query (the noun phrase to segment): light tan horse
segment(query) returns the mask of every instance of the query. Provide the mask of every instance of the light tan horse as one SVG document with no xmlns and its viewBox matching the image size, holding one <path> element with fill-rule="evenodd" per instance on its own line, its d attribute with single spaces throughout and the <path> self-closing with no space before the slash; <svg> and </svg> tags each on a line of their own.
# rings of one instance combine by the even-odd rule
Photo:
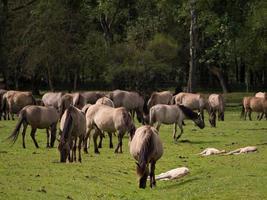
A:
<svg viewBox="0 0 267 200">
<path fill-rule="evenodd" d="M 46 93 L 42 96 L 43 105 L 44 104 L 46 106 L 52 106 L 58 110 L 59 112 L 60 110 L 60 103 L 62 96 L 66 93 L 60 92 L 48 92 Z"/>
<path fill-rule="evenodd" d="M 192 110 L 196 110 L 200 112 L 203 120 L 204 120 L 204 110 L 205 108 L 208 112 L 209 114 L 209 110 L 210 110 L 208 102 L 202 94 L 185 93 L 183 92 L 174 96 L 173 101 L 176 104 L 180 104 L 185 106 L 191 109 Z"/>
<path fill-rule="evenodd" d="M 64 94 L 61 98 L 59 106 L 61 115 L 59 116 L 62 116 L 64 111 L 71 105 L 72 105 L 80 109 L 82 109 L 86 103 L 84 96 L 83 96 L 79 93 L 66 93 L 68 94 Z"/>
<path fill-rule="evenodd" d="M 267 99 L 267 93 L 265 92 L 258 92 L 255 94 L 255 98 L 256 97 Z M 258 114 L 257 119 L 260 119 L 261 115 L 263 115 L 263 112 L 262 114 Z M 267 118 L 267 113 L 265 116 L 266 120 Z"/>
<path fill-rule="evenodd" d="M 153 92 L 147 103 L 147 104 L 149 110 L 152 106 L 159 104 L 167 104 L 167 105 L 171 104 L 171 102 L 173 95 L 170 91 L 163 91 L 161 92 Z"/>
<path fill-rule="evenodd" d="M 267 99 L 267 93 L 265 92 L 257 92 L 255 95 L 255 97 L 263 98 Z"/>
<path fill-rule="evenodd" d="M 134 114 L 136 111 L 138 121 L 144 124 L 144 114 L 143 110 L 144 104 L 144 99 L 141 95 L 136 92 L 120 90 L 115 90 L 106 95 L 109 98 L 113 101 L 115 108 L 121 107 L 125 107 L 129 112 L 131 112 L 132 117 L 134 120 Z"/>
<path fill-rule="evenodd" d="M 7 91 L 3 96 L 2 109 L 4 113 L 4 119 L 6 119 L 6 114 L 9 120 L 9 114 L 11 114 L 13 121 L 14 119 L 14 115 L 12 114 L 18 114 L 22 108 L 23 108 L 28 105 L 35 105 L 36 103 L 35 99 L 32 94 L 31 92 L 13 91 Z"/>
<path fill-rule="evenodd" d="M 118 152 L 122 153 L 122 139 L 125 133 L 128 132 L 131 134 L 135 131 L 135 127 L 131 117 L 127 110 L 126 109 L 122 107 L 118 108 L 113 108 L 105 105 L 98 104 L 90 106 L 86 113 L 87 135 L 86 140 L 85 138 L 86 143 L 89 136 L 90 138 L 91 129 L 95 129 L 93 136 L 95 153 L 99 153 L 98 147 L 97 144 L 97 136 L 103 134 L 104 130 L 106 133 L 107 131 L 110 138 L 110 148 L 114 147 L 113 146 L 112 141 L 112 133 L 118 131 L 118 144 L 115 150 L 115 153 L 119 153 Z M 87 151 L 87 144 L 84 145 L 85 151 L 86 153 Z"/>
<path fill-rule="evenodd" d="M 111 107 L 115 107 L 113 101 L 107 97 L 101 97 L 103 98 L 99 98 L 96 102 L 96 104 L 101 104 L 106 105 Z"/>
<path fill-rule="evenodd" d="M 31 132 L 31 136 L 37 149 L 39 147 L 36 140 L 35 139 L 35 134 L 37 129 L 46 129 L 47 135 L 47 147 L 52 147 L 54 146 L 54 142 L 56 138 L 56 131 L 57 123 L 59 119 L 59 116 L 57 110 L 53 107 L 48 107 L 32 105 L 30 105 L 25 107 L 21 110 L 19 115 L 19 119 L 15 128 L 13 132 L 9 137 L 13 142 L 13 144 L 16 140 L 19 134 L 19 131 L 22 124 L 23 126 L 22 138 L 23 144 L 23 148 L 25 148 L 25 137 L 27 126 L 30 125 L 32 129 Z M 51 132 L 50 143 L 49 145 L 49 128 Z"/>
<path fill-rule="evenodd" d="M 248 114 L 249 118 L 249 120 L 252 120 L 251 115 L 252 112 L 256 112 L 261 115 L 259 119 L 260 120 L 262 119 L 263 115 L 263 114 L 267 114 L 267 100 L 263 98 L 255 97 L 244 97 L 243 100 L 243 104 L 242 108 L 241 117 L 245 116 L 244 117 L 245 121 Z"/>
<path fill-rule="evenodd" d="M 150 109 L 150 125 L 157 123 L 156 129 L 159 131 L 161 124 L 174 124 L 173 135 L 173 137 L 176 141 L 180 138 L 183 133 L 183 127 L 182 127 L 184 118 L 185 119 L 191 119 L 199 128 L 203 129 L 205 126 L 204 122 L 201 115 L 192 111 L 192 110 L 182 105 L 171 105 L 157 104 Z M 176 138 L 177 126 L 178 125 L 181 131 L 179 135 Z"/>
<path fill-rule="evenodd" d="M 163 154 L 163 146 L 158 134 L 158 132 L 154 127 L 146 125 L 146 126 L 139 127 L 135 132 L 135 134 L 131 136 L 130 147 L 130 153 L 134 158 L 137 162 L 136 172 L 139 177 L 139 188 L 145 188 L 148 175 L 150 176 L 150 186 L 151 188 L 156 186 L 155 172 L 155 168 L 156 162 L 160 159 Z M 150 171 L 148 168 L 149 163 L 150 165 Z"/>
<path fill-rule="evenodd" d="M 216 127 L 216 113 L 218 113 L 218 120 L 224 121 L 224 117 L 225 103 L 223 96 L 220 94 L 211 94 L 208 99 L 208 101 L 210 108 L 210 115 L 209 119 L 210 123 L 213 127 Z"/>
<path fill-rule="evenodd" d="M 66 162 L 66 161 L 68 157 L 69 162 L 77 161 L 76 160 L 76 155 L 77 141 L 79 138 L 78 144 L 78 148 L 79 156 L 78 161 L 80 162 L 82 161 L 81 154 L 82 143 L 84 139 L 86 132 L 86 120 L 85 115 L 82 111 L 72 105 L 67 108 L 62 116 L 60 124 L 60 129 L 62 133 L 58 147 L 58 149 L 60 153 L 60 162 Z"/>
<path fill-rule="evenodd" d="M 94 91 L 88 91 L 86 92 L 82 92 L 81 95 L 84 96 L 85 100 L 87 104 L 95 104 L 98 99 L 104 97 L 105 95 L 105 93 L 104 92 Z"/>
<path fill-rule="evenodd" d="M 2 108 L 3 96 L 7 91 L 8 90 L 0 89 L 0 121 L 2 118 L 3 111 Z"/>
</svg>

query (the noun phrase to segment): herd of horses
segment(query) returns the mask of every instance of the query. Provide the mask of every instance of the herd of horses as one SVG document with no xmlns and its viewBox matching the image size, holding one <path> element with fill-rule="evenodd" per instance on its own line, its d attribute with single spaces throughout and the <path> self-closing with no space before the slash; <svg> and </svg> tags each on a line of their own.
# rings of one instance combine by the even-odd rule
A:
<svg viewBox="0 0 267 200">
<path fill-rule="evenodd" d="M 156 183 L 155 178 L 155 165 L 158 159 L 162 156 L 163 152 L 162 142 L 159 137 L 159 131 L 161 124 L 174 124 L 173 133 L 173 138 L 177 141 L 181 136 L 183 132 L 184 119 L 190 119 L 201 129 L 205 128 L 204 117 L 204 110 L 207 110 L 209 121 L 212 127 L 216 127 L 216 115 L 218 115 L 218 120 L 224 120 L 225 101 L 221 94 L 212 94 L 208 97 L 201 94 L 197 94 L 181 92 L 175 95 L 168 91 L 158 92 L 153 92 L 148 100 L 138 93 L 132 91 L 116 90 L 109 92 L 78 92 L 74 93 L 52 92 L 48 92 L 43 95 L 42 99 L 35 99 L 31 92 L 11 91 L 0 90 L 0 118 L 8 119 L 12 118 L 14 121 L 14 114 L 18 114 L 18 121 L 14 130 L 8 138 L 14 143 L 18 137 L 21 126 L 23 126 L 22 136 L 23 148 L 25 148 L 25 137 L 27 126 L 31 126 L 31 136 L 34 143 L 37 148 L 39 147 L 35 137 L 36 129 L 46 129 L 47 137 L 47 147 L 53 147 L 56 139 L 58 140 L 58 149 L 60 153 L 60 162 L 71 162 L 76 161 L 76 150 L 78 145 L 78 162 L 82 161 L 81 153 L 82 149 L 87 153 L 91 138 L 93 139 L 94 149 L 94 153 L 99 153 L 105 133 L 108 133 L 109 139 L 109 147 L 113 148 L 112 136 L 116 134 L 119 140 L 115 149 L 115 153 L 122 153 L 122 140 L 125 134 L 129 132 L 129 141 L 130 153 L 136 160 L 137 167 L 136 170 L 139 177 L 139 188 L 145 188 L 147 177 L 150 176 L 150 187 L 154 187 Z M 260 113 L 259 120 L 267 113 L 267 95 L 263 92 L 260 97 L 244 97 L 243 102 L 243 108 L 246 118 L 247 112 L 251 120 L 251 112 L 254 111 Z M 142 125 L 137 129 L 134 122 L 135 114 L 137 119 Z M 180 129 L 180 134 L 176 137 L 177 131 L 177 124 Z M 57 134 L 57 126 L 58 122 L 60 123 L 58 137 Z M 98 144 L 97 141 L 99 136 L 100 140 Z"/>
</svg>

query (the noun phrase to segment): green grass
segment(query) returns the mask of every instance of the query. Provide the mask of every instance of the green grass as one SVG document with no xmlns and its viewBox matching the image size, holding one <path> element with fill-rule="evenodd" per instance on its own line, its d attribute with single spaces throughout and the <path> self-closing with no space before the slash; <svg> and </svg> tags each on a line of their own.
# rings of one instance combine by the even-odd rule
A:
<svg viewBox="0 0 267 200">
<path fill-rule="evenodd" d="M 22 149 L 21 136 L 12 148 L 4 139 L 10 134 L 15 125 L 16 121 L 0 121 L 0 199 L 127 199 L 246 199 L 267 199 L 267 120 L 257 121 L 253 115 L 255 121 L 244 121 L 239 119 L 240 107 L 228 108 L 225 116 L 226 122 L 218 122 L 218 128 L 211 128 L 206 120 L 206 127 L 201 130 L 194 126 L 191 121 L 187 121 L 181 139 L 190 141 L 174 143 L 172 139 L 172 126 L 162 125 L 160 134 L 164 147 L 163 157 L 156 163 L 156 174 L 178 167 L 187 166 L 191 173 L 180 180 L 166 181 L 158 181 L 156 189 L 138 189 L 137 177 L 135 171 L 135 162 L 129 153 L 127 136 L 123 141 L 123 154 L 114 155 L 113 150 L 108 148 L 108 139 L 105 138 L 100 155 L 95 155 L 91 147 L 88 155 L 82 154 L 83 163 L 71 163 L 63 164 L 59 163 L 59 155 L 57 148 L 49 149 L 45 148 L 46 144 L 46 132 L 38 129 L 37 138 L 40 148 L 36 149 L 31 139 L 29 127 L 26 136 L 26 149 Z M 212 156 L 203 158 L 196 155 L 204 148 L 213 147 L 220 149 L 231 150 L 249 145 L 257 145 L 260 152 L 243 155 L 229 156 Z M 114 145 L 118 140 L 114 138 Z"/>
</svg>

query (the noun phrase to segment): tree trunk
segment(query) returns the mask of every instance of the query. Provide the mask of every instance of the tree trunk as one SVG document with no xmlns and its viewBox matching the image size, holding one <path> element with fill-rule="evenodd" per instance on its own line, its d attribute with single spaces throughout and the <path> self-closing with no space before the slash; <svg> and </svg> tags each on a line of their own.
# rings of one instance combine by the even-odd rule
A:
<svg viewBox="0 0 267 200">
<path fill-rule="evenodd" d="M 47 78 L 50 90 L 53 92 L 54 92 L 54 88 L 52 79 L 51 68 L 50 69 L 49 65 L 47 61 Z"/>
<path fill-rule="evenodd" d="M 211 73 L 215 75 L 218 79 L 222 88 L 223 92 L 224 93 L 228 93 L 228 91 L 225 80 L 223 74 L 222 70 L 217 67 L 211 67 L 210 69 Z"/>
<path fill-rule="evenodd" d="M 240 76 L 240 81 L 241 83 L 245 83 L 246 81 L 246 67 L 244 62 L 241 56 L 240 61 L 240 74 L 239 78 Z"/>
<path fill-rule="evenodd" d="M 191 22 L 189 36 L 190 34 L 190 57 L 189 66 L 190 66 L 189 70 L 188 85 L 187 90 L 188 92 L 192 92 L 195 90 L 196 82 L 196 68 L 197 62 L 196 55 L 197 37 L 197 18 L 196 14 L 195 7 L 196 0 L 191 0 L 190 3 Z"/>
</svg>

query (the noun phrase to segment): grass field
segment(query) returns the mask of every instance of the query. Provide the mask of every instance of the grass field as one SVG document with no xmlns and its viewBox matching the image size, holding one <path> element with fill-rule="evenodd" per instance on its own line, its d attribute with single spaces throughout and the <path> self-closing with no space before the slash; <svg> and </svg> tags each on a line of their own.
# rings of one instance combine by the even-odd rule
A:
<svg viewBox="0 0 267 200">
<path fill-rule="evenodd" d="M 14 128 L 16 121 L 0 121 L 0 199 L 101 199 L 216 199 L 260 199 L 267 199 L 267 120 L 256 121 L 253 114 L 254 121 L 246 121 L 239 119 L 241 107 L 228 107 L 225 116 L 225 122 L 217 122 L 217 128 L 211 128 L 208 123 L 206 115 L 206 127 L 201 130 L 194 126 L 191 121 L 187 121 L 182 138 L 183 142 L 174 143 L 172 139 L 172 126 L 161 126 L 160 136 L 164 145 L 164 152 L 163 156 L 156 165 L 156 174 L 178 167 L 187 166 L 191 173 L 180 180 L 157 182 L 157 188 L 138 189 L 137 177 L 135 171 L 135 162 L 129 153 L 127 136 L 123 141 L 123 147 L 124 153 L 116 155 L 108 147 L 108 138 L 104 140 L 100 155 L 95 155 L 91 147 L 88 155 L 82 154 L 83 163 L 71 163 L 63 164 L 59 163 L 59 154 L 56 148 L 46 149 L 46 132 L 38 129 L 37 138 L 40 148 L 36 149 L 31 139 L 29 127 L 26 136 L 26 149 L 22 149 L 21 136 L 12 148 L 8 142 L 4 141 Z M 203 158 L 196 155 L 204 148 L 213 147 L 220 149 L 231 150 L 250 145 L 256 145 L 260 151 L 244 155 L 226 156 L 212 156 Z M 114 138 L 114 144 L 118 141 Z"/>
</svg>

